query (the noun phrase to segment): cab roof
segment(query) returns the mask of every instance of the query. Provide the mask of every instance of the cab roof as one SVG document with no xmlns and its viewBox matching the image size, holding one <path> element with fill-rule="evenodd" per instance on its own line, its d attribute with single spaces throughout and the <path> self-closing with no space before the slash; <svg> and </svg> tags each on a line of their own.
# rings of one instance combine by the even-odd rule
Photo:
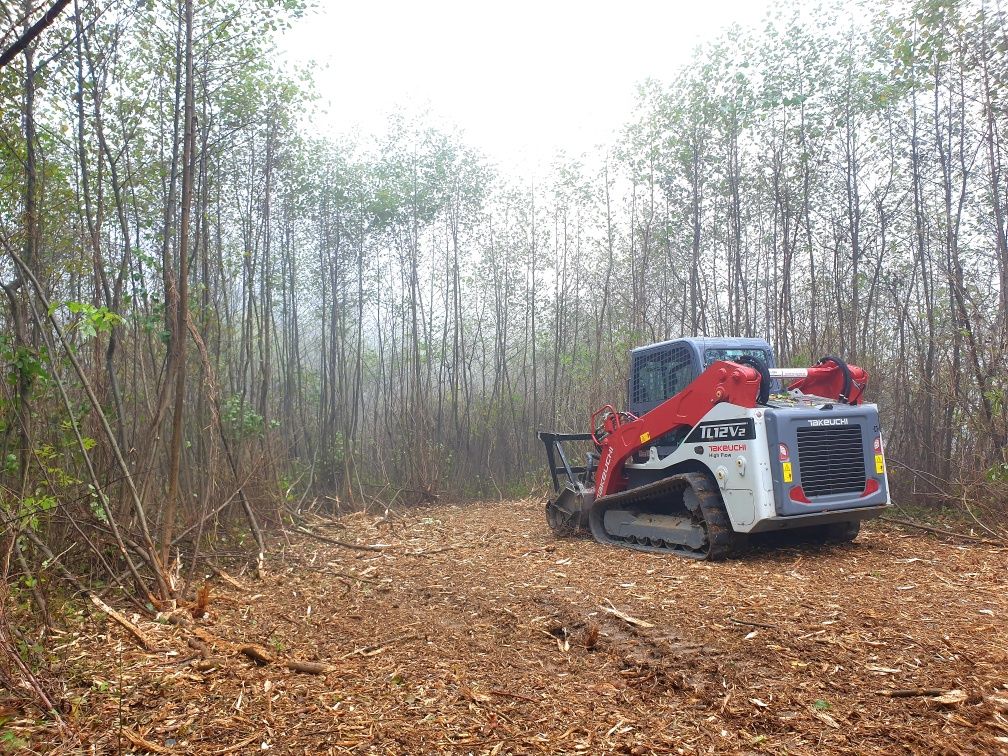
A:
<svg viewBox="0 0 1008 756">
<path fill-rule="evenodd" d="M 761 338 L 733 337 L 682 337 L 637 347 L 630 350 L 631 355 L 678 344 L 684 344 L 689 346 L 697 352 L 702 354 L 707 348 L 724 349 L 755 348 L 763 348 L 772 354 L 772 348 L 766 340 Z"/>
</svg>

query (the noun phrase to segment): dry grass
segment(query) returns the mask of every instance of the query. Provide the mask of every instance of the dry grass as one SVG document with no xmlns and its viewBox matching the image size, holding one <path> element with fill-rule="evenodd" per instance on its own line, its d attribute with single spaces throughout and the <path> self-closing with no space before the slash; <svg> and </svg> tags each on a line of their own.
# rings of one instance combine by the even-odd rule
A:
<svg viewBox="0 0 1008 756">
<path fill-rule="evenodd" d="M 84 748 L 15 714 L 5 727 L 38 750 L 225 753 L 585 753 L 749 752 L 760 753 L 1008 753 L 1008 551 L 989 546 L 959 546 L 874 524 L 852 546 L 786 548 L 751 552 L 727 563 L 708 564 L 599 546 L 588 540 L 555 541 L 546 529 L 538 502 L 428 508 L 385 520 L 359 515 L 315 523 L 315 531 L 334 541 L 386 548 L 359 551 L 301 534 L 280 546 L 265 579 L 211 577 L 206 619 L 175 624 L 134 620 L 160 650 L 145 652 L 119 627 L 98 616 L 68 642 L 69 693 L 76 701 L 71 719 Z M 286 662 L 318 662 L 307 674 L 291 671 Z"/>
</svg>

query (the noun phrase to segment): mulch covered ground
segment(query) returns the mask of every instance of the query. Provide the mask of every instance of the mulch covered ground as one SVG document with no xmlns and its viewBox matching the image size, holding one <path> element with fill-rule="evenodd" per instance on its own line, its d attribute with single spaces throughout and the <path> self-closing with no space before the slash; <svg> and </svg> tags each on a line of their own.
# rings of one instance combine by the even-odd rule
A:
<svg viewBox="0 0 1008 756">
<path fill-rule="evenodd" d="M 63 643 L 72 729 L 97 752 L 217 753 L 712 753 L 1008 753 L 1008 550 L 982 545 L 962 546 L 874 523 L 850 546 L 762 548 L 725 563 L 709 564 L 600 546 L 589 540 L 555 540 L 547 530 L 538 501 L 427 508 L 384 519 L 360 514 L 312 523 L 320 537 L 372 548 L 361 551 L 300 533 L 278 543 L 264 577 L 211 575 L 208 618 L 180 624 L 133 619 L 152 651 L 100 612 Z M 16 715 L 4 727 L 40 751 L 81 749 L 51 726 L 44 733 Z M 313 673 L 291 671 L 286 662 L 315 662 Z"/>
</svg>

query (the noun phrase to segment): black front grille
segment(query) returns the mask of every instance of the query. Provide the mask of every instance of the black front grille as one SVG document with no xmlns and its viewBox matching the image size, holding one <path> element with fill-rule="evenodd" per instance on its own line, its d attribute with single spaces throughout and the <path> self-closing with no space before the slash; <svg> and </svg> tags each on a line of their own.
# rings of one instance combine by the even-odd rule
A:
<svg viewBox="0 0 1008 756">
<path fill-rule="evenodd" d="M 848 425 L 847 426 L 803 427 L 797 429 L 798 451 L 798 462 L 802 489 L 808 498 L 845 493 L 860 493 L 865 489 L 866 477 L 861 425 Z"/>
</svg>

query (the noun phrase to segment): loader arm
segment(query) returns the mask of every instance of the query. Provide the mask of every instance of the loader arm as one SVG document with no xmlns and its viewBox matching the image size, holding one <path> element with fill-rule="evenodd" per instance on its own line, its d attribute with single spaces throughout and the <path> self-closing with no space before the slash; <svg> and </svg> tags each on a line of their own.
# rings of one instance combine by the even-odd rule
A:
<svg viewBox="0 0 1008 756">
<path fill-rule="evenodd" d="M 753 367 L 728 361 L 715 361 L 683 390 L 639 418 L 624 422 L 618 413 L 611 414 L 608 423 L 609 434 L 601 441 L 600 458 L 595 475 L 595 497 L 599 498 L 620 492 L 627 487 L 622 466 L 636 451 L 669 432 L 685 426 L 691 428 L 698 424 L 714 405 L 724 401 L 746 408 L 756 408 L 761 386 L 761 374 Z M 817 365 L 794 371 L 770 371 L 784 374 L 790 372 L 796 378 L 788 388 L 850 404 L 860 404 L 869 374 L 859 366 L 849 365 L 836 357 L 825 357 Z"/>
<path fill-rule="evenodd" d="M 788 385 L 789 390 L 797 390 L 803 393 L 829 398 L 835 398 L 845 404 L 858 405 L 862 403 L 862 396 L 869 379 L 867 371 L 857 365 L 850 365 L 836 357 L 828 356 L 822 358 L 818 364 L 801 371 L 805 375 L 800 375 Z"/>
<path fill-rule="evenodd" d="M 760 390 L 761 380 L 759 372 L 755 368 L 726 361 L 715 361 L 683 390 L 637 419 L 622 423 L 617 414 L 610 433 L 602 440 L 600 457 L 595 480 L 595 497 L 599 498 L 622 491 L 627 486 L 622 467 L 635 451 L 667 433 L 681 427 L 692 427 L 699 423 L 715 404 L 726 402 L 749 408 L 755 407 Z"/>
</svg>

